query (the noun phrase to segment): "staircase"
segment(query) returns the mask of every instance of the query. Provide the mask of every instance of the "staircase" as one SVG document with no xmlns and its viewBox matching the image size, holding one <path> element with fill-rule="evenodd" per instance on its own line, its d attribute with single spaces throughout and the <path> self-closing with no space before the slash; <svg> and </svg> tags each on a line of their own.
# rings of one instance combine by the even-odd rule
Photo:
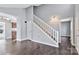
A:
<svg viewBox="0 0 79 59">
<path fill-rule="evenodd" d="M 38 35 L 38 36 L 37 40 L 38 38 L 41 43 L 43 43 L 48 44 L 46 45 L 51 45 L 55 47 L 56 47 L 60 46 L 58 45 L 59 33 L 59 32 L 53 28 L 45 22 L 35 15 L 33 17 L 33 27 L 36 27 L 34 29 L 36 30 L 32 30 L 35 31 L 39 32 L 38 33 L 38 34 L 35 34 Z M 34 34 L 37 32 L 34 32 L 33 35 L 36 35 Z M 44 42 L 41 41 L 45 40 L 44 41 Z M 34 39 L 36 39 L 35 37 Z M 37 28 L 38 29 L 36 29 L 36 28 Z M 37 30 L 38 30 L 39 31 L 37 31 Z M 34 37 L 35 36 L 33 36 L 33 37 Z M 46 41 L 46 42 L 45 43 L 45 41 Z"/>
</svg>

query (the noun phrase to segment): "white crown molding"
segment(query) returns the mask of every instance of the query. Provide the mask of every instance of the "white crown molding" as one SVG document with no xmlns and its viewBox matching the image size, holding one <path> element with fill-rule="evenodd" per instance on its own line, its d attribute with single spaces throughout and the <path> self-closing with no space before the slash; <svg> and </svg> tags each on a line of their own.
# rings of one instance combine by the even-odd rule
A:
<svg viewBox="0 0 79 59">
<path fill-rule="evenodd" d="M 66 18 L 68 19 L 62 19 L 59 21 L 63 22 L 66 22 L 71 21 L 71 18 Z"/>
</svg>

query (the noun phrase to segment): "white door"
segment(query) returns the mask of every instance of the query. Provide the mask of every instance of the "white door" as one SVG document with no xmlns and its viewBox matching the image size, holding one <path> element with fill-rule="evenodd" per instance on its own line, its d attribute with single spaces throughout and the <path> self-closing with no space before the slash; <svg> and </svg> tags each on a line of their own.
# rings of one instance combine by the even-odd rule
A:
<svg viewBox="0 0 79 59">
<path fill-rule="evenodd" d="M 5 39 L 5 23 L 4 22 L 0 22 L 0 40 Z"/>
</svg>

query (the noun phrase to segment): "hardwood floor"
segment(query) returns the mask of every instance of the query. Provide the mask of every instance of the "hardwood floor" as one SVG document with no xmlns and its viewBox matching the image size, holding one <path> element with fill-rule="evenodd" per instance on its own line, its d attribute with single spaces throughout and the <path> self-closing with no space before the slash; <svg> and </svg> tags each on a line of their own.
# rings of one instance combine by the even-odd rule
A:
<svg viewBox="0 0 79 59">
<path fill-rule="evenodd" d="M 61 39 L 62 43 L 61 43 L 59 48 L 52 47 L 47 45 L 45 45 L 38 43 L 28 40 L 27 40 L 20 42 L 13 42 L 9 40 L 5 41 L 0 41 L 0 46 L 1 44 L 0 49 L 0 54 L 3 55 L 77 55 L 78 54 L 76 50 L 73 46 L 71 46 L 69 38 L 65 37 L 61 37 L 63 38 Z"/>
<path fill-rule="evenodd" d="M 72 46 L 70 42 L 70 38 L 68 37 L 62 37 L 61 39 L 61 43 L 59 49 L 60 53 L 58 54 L 65 55 L 77 55 L 78 54 L 76 49 L 74 49 L 76 48 Z"/>
</svg>

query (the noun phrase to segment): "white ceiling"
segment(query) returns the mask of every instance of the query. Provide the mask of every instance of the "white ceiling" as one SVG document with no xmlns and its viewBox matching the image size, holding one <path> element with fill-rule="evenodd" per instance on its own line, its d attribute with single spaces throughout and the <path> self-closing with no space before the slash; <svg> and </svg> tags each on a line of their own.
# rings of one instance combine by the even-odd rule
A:
<svg viewBox="0 0 79 59">
<path fill-rule="evenodd" d="M 0 4 L 0 7 L 9 8 L 26 8 L 32 5 L 33 4 Z"/>
<path fill-rule="evenodd" d="M 40 6 L 42 4 L 0 4 L 0 7 L 9 8 L 26 8 L 33 5 L 36 6 Z"/>
</svg>

